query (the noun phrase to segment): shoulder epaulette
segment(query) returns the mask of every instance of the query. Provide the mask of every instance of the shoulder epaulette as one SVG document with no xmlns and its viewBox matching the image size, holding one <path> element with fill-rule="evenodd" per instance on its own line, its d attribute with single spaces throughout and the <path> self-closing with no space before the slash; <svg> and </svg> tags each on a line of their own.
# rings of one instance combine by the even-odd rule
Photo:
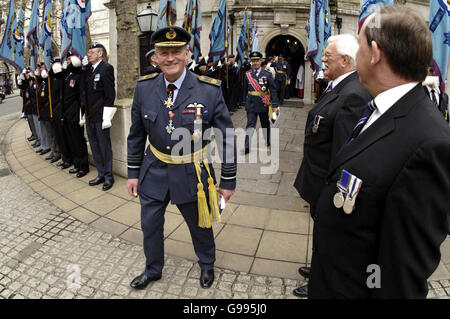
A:
<svg viewBox="0 0 450 319">
<path fill-rule="evenodd" d="M 221 81 L 216 79 L 201 75 L 202 76 L 198 76 L 199 81 L 220 87 L 221 85 Z"/>
<path fill-rule="evenodd" d="M 160 74 L 156 73 L 151 73 L 153 74 L 146 75 L 140 78 L 138 81 L 139 82 L 145 81 L 150 79 L 154 79 Z"/>
</svg>

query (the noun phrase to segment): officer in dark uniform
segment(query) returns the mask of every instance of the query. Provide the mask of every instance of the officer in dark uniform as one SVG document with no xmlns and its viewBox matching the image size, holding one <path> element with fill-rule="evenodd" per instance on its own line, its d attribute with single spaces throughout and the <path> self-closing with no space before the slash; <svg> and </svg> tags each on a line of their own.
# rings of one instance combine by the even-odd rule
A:
<svg viewBox="0 0 450 319">
<path fill-rule="evenodd" d="M 77 56 L 70 51 L 67 54 L 67 68 L 64 73 L 63 96 L 63 106 L 64 130 L 73 159 L 74 168 L 69 171 L 70 174 L 75 174 L 79 178 L 83 177 L 89 173 L 89 167 L 88 154 L 86 140 L 84 136 L 84 129 L 79 125 L 80 119 L 82 80 L 82 75 L 81 62 L 78 56 Z M 71 163 L 66 163 L 61 167 L 64 169 L 70 167 Z"/>
<path fill-rule="evenodd" d="M 48 147 L 40 152 L 41 156 L 52 151 L 51 155 L 45 159 L 47 160 L 51 159 L 54 155 L 58 155 L 59 151 L 55 149 L 54 140 L 54 136 L 50 121 L 52 115 L 50 106 L 48 74 L 45 68 L 45 64 L 43 62 L 40 67 L 40 75 L 36 77 L 39 89 L 38 94 L 38 98 L 40 109 L 40 121 L 42 133 L 46 135 L 46 138 L 48 142 Z"/>
<path fill-rule="evenodd" d="M 106 50 L 102 44 L 96 42 L 91 44 L 88 53 L 88 57 L 89 63 L 86 67 L 85 78 L 86 76 L 84 97 L 82 101 L 85 105 L 86 117 L 86 128 L 93 157 L 98 173 L 98 177 L 88 183 L 92 186 L 103 184 L 103 190 L 106 191 L 112 188 L 114 182 L 112 166 L 113 158 L 109 127 L 105 127 L 104 122 L 108 122 L 108 118 L 107 110 L 114 107 L 115 95 L 115 83 L 114 70 L 113 66 L 102 60 L 106 55 Z"/>
<path fill-rule="evenodd" d="M 270 132 L 269 109 L 269 104 L 272 104 L 273 110 L 274 112 L 278 112 L 278 100 L 275 83 L 274 82 L 271 73 L 261 68 L 262 58 L 262 53 L 254 51 L 250 55 L 252 63 L 252 71 L 247 72 L 244 77 L 244 91 L 245 93 L 244 104 L 246 108 L 247 116 L 247 124 L 246 129 L 247 131 L 245 143 L 245 154 L 250 153 L 250 143 L 257 124 L 257 118 L 259 115 L 261 126 L 264 130 L 264 134 L 266 141 L 266 145 L 270 147 Z"/>
<path fill-rule="evenodd" d="M 283 105 L 286 92 L 286 89 L 287 81 L 290 77 L 290 68 L 288 63 L 284 59 L 284 55 L 280 54 L 277 62 L 274 62 L 272 65 L 274 68 L 276 72 L 275 80 L 277 87 L 277 91 L 280 104 L 281 105 Z"/>
<path fill-rule="evenodd" d="M 16 78 L 17 86 L 20 90 L 20 94 L 23 100 L 23 105 L 22 112 L 26 116 L 32 135 L 28 139 L 29 142 L 35 141 L 34 145 L 39 141 L 37 132 L 34 123 L 32 116 L 32 112 L 31 101 L 28 90 L 29 82 L 29 78 L 30 76 L 28 68 L 25 68 L 21 74 Z"/>
<path fill-rule="evenodd" d="M 169 201 L 178 206 L 189 228 L 201 270 L 200 285 L 204 288 L 209 288 L 214 280 L 215 246 L 211 223 L 220 219 L 217 214 L 217 194 L 221 194 L 226 202 L 234 193 L 237 169 L 234 128 L 221 92 L 220 81 L 203 76 L 197 76 L 186 68 L 189 52 L 188 44 L 191 36 L 188 32 L 181 28 L 173 26 L 160 29 L 152 35 L 152 41 L 156 47 L 156 55 L 163 74 L 143 77 L 137 85 L 132 109 L 132 124 L 128 138 L 128 181 L 127 186 L 130 196 L 140 196 L 141 208 L 141 225 L 144 235 L 144 250 L 146 258 L 146 266 L 144 272 L 130 283 L 132 288 L 143 289 L 151 282 L 161 278 L 164 262 L 164 213 Z M 223 133 L 223 159 L 220 188 L 216 189 L 213 166 L 204 160 L 206 154 L 201 151 L 210 141 L 202 139 L 203 131 L 212 128 Z M 151 145 L 145 150 L 147 137 Z M 181 144 L 184 148 L 179 150 Z"/>
<path fill-rule="evenodd" d="M 144 75 L 147 75 L 155 73 L 161 73 L 161 71 L 154 57 L 155 51 L 155 49 L 153 49 L 148 52 L 147 52 L 145 56 L 147 61 L 149 62 L 149 66 L 147 66 L 144 70 Z"/>
</svg>

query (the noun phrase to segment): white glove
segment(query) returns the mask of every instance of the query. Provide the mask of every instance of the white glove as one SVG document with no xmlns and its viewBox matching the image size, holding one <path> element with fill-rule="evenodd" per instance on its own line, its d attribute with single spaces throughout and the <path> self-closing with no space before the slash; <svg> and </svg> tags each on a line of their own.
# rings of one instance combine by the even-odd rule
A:
<svg viewBox="0 0 450 319">
<path fill-rule="evenodd" d="M 18 81 L 18 85 L 21 86 L 22 84 L 22 79 L 19 79 Z"/>
<path fill-rule="evenodd" d="M 52 69 L 55 74 L 57 74 L 61 72 L 62 72 L 62 67 L 61 63 L 57 62 L 53 64 Z"/>
<path fill-rule="evenodd" d="M 46 70 L 43 70 L 41 74 L 42 78 L 46 79 L 47 77 L 48 79 L 48 74 Z"/>
<path fill-rule="evenodd" d="M 68 60 L 64 61 L 62 65 L 62 69 L 65 69 L 63 70 L 67 69 L 68 64 L 67 61 Z"/>
<path fill-rule="evenodd" d="M 81 61 L 79 57 L 77 56 L 72 56 L 71 58 L 71 62 L 73 66 L 74 67 L 79 68 L 77 67 L 81 67 L 82 63 L 81 65 Z"/>
<path fill-rule="evenodd" d="M 83 66 L 87 66 L 89 63 L 87 55 L 86 57 L 85 55 L 82 61 L 82 64 Z"/>
<path fill-rule="evenodd" d="M 26 74 L 22 73 L 21 74 L 19 77 L 19 79 L 23 81 L 24 79 L 25 81 L 25 75 Z"/>
<path fill-rule="evenodd" d="M 112 120 L 114 116 L 117 111 L 117 108 L 113 107 L 104 107 L 103 113 L 103 117 L 102 128 L 104 130 L 109 128 L 112 127 Z"/>
<path fill-rule="evenodd" d="M 26 74 L 27 73 L 27 69 L 25 67 L 22 71 L 22 74 Z"/>
<path fill-rule="evenodd" d="M 37 68 L 34 73 L 36 77 L 37 75 L 37 78 L 40 74 L 40 72 Z"/>
<path fill-rule="evenodd" d="M 79 123 L 80 127 L 83 127 L 85 125 L 86 121 L 85 115 L 82 115 L 81 108 L 80 110 L 80 119 Z"/>
</svg>

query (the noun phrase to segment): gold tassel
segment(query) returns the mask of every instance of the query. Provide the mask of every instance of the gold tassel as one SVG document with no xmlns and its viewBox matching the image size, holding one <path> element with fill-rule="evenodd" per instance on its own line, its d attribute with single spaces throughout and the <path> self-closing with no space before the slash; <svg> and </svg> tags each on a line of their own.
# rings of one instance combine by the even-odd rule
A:
<svg viewBox="0 0 450 319">
<path fill-rule="evenodd" d="M 213 225 L 215 225 L 222 222 L 221 221 L 220 211 L 219 207 L 217 190 L 215 185 L 214 182 L 213 178 L 209 177 L 208 180 L 209 188 L 208 186 L 209 192 L 209 204 L 211 211 L 211 221 Z"/>
<path fill-rule="evenodd" d="M 199 227 L 202 228 L 210 228 L 212 227 L 207 202 L 205 193 L 203 189 L 203 185 L 202 183 L 198 183 L 197 188 L 198 186 L 197 198 L 198 196 L 198 205 L 199 223 Z"/>
<path fill-rule="evenodd" d="M 269 106 L 269 119 L 272 120 L 273 120 L 273 108 L 271 103 Z"/>
<path fill-rule="evenodd" d="M 200 163 L 195 163 L 194 165 L 197 173 L 198 181 L 199 181 L 197 185 L 198 190 L 197 194 L 198 202 L 198 212 L 199 222 L 198 226 L 201 228 L 212 228 L 211 221 L 208 206 L 206 199 L 206 194 L 205 194 L 203 185 L 201 181 L 201 168 Z"/>
</svg>

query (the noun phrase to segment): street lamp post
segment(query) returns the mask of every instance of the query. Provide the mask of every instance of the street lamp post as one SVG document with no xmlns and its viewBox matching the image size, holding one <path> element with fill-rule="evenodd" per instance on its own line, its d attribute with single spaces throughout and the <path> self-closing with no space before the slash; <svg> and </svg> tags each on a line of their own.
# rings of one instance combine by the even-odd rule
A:
<svg viewBox="0 0 450 319">
<path fill-rule="evenodd" d="M 145 57 L 146 53 L 152 49 L 151 40 L 151 36 L 153 32 L 157 29 L 158 18 L 158 14 L 152 8 L 150 4 L 148 4 L 146 9 L 139 13 L 136 17 L 139 28 L 142 34 L 138 36 L 139 40 L 139 57 L 140 71 L 141 77 L 144 73 L 144 68 L 150 64 Z"/>
</svg>

